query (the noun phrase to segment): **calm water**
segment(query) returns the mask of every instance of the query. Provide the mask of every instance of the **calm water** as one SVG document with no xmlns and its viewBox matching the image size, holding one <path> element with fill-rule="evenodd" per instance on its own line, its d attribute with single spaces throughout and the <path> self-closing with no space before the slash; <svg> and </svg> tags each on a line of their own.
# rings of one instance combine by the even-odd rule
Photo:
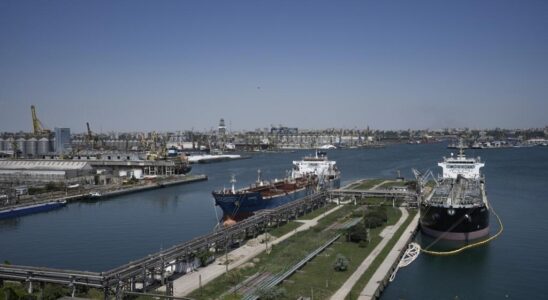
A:
<svg viewBox="0 0 548 300">
<path fill-rule="evenodd" d="M 106 270 L 211 231 L 222 213 L 215 209 L 210 192 L 215 189 L 229 186 L 230 175 L 235 174 L 238 181 L 237 186 L 243 186 L 256 179 L 256 172 L 260 167 L 264 178 L 282 178 L 291 166 L 291 161 L 298 159 L 311 151 L 300 151 L 293 153 L 257 154 L 251 159 L 195 166 L 193 172 L 210 176 L 208 181 L 123 196 L 95 203 L 73 203 L 60 210 L 9 220 L 0 221 L 0 261 L 8 260 L 12 263 L 17 264 L 99 271 Z M 486 162 L 487 189 L 489 198 L 504 222 L 505 231 L 501 238 L 486 247 L 470 251 L 454 257 L 430 257 L 422 255 L 410 266 L 399 271 L 396 279 L 384 293 L 383 299 L 454 299 L 456 295 L 461 299 L 537 298 L 548 293 L 544 280 L 548 275 L 548 238 L 545 233 L 548 229 L 548 219 L 545 215 L 548 209 L 548 148 L 526 148 L 520 149 L 486 150 L 478 152 Z M 329 151 L 329 157 L 337 161 L 342 173 L 343 184 L 363 177 L 394 177 L 399 169 L 405 177 L 411 177 L 411 168 L 438 170 L 435 163 L 449 151 L 441 144 L 429 145 L 397 145 L 381 149 Z"/>
</svg>

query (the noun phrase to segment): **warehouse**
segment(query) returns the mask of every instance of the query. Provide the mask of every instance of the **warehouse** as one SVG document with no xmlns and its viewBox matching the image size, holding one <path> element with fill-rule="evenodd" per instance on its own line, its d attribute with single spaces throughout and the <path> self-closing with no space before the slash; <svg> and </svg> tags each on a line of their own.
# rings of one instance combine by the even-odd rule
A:
<svg viewBox="0 0 548 300">
<path fill-rule="evenodd" d="M 0 182 L 14 184 L 48 182 L 63 182 L 67 183 L 86 182 L 93 182 L 94 170 L 88 162 L 61 160 L 0 160 Z"/>
</svg>

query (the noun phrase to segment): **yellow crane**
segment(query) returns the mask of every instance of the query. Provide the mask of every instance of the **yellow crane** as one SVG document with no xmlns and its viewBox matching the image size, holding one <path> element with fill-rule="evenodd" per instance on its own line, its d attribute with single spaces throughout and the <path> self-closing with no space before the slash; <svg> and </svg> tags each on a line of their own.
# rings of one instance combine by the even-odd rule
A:
<svg viewBox="0 0 548 300">
<path fill-rule="evenodd" d="M 44 127 L 38 118 L 36 114 L 35 107 L 34 105 L 31 105 L 31 109 L 33 126 L 33 133 L 36 135 L 40 135 L 49 134 L 50 132 L 51 131 L 45 128 Z"/>
</svg>

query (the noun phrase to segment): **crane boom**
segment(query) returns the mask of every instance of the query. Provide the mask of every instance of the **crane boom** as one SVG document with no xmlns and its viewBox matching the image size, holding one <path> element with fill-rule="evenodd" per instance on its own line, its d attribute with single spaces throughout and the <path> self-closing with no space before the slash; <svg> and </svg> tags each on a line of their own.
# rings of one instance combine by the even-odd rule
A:
<svg viewBox="0 0 548 300">
<path fill-rule="evenodd" d="M 31 105 L 31 109 L 33 126 L 33 132 L 35 135 L 46 134 L 50 132 L 49 130 L 44 128 L 42 124 L 38 118 L 36 114 L 35 107 L 34 105 Z"/>
<path fill-rule="evenodd" d="M 92 132 L 90 128 L 89 122 L 86 122 L 87 130 L 88 139 L 91 140 L 92 138 Z"/>
</svg>

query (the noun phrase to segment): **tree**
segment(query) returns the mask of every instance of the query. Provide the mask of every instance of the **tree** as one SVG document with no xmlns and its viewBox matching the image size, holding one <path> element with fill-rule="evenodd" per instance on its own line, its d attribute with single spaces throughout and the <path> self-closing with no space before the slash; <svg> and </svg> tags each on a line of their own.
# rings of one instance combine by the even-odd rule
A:
<svg viewBox="0 0 548 300">
<path fill-rule="evenodd" d="M 347 270 L 348 269 L 349 261 L 345 256 L 341 254 L 337 254 L 336 259 L 333 265 L 335 271 L 342 272 Z"/>
<path fill-rule="evenodd" d="M 368 236 L 366 224 L 361 222 L 349 228 L 347 232 L 347 236 L 349 241 L 358 243 L 364 240 L 367 240 Z"/>
</svg>

